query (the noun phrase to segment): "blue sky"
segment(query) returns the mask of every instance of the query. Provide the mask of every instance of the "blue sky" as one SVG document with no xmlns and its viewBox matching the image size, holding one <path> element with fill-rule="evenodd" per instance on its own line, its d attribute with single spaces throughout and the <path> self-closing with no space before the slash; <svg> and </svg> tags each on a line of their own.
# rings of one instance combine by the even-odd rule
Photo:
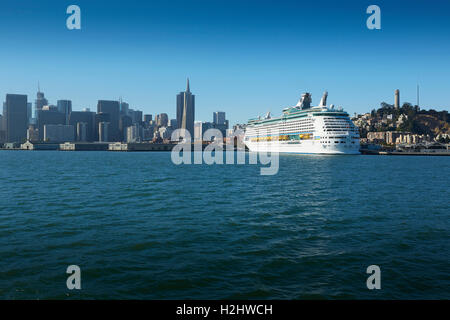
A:
<svg viewBox="0 0 450 320">
<path fill-rule="evenodd" d="M 318 102 L 324 90 L 329 90 L 329 102 L 342 107 L 350 113 L 370 111 L 384 101 L 393 103 L 394 89 L 400 89 L 402 102 L 416 102 L 416 84 L 421 83 L 420 102 L 421 107 L 450 110 L 450 1 L 310 1 L 222 0 L 196 1 L 98 1 L 94 0 L 16 1 L 2 0 L 0 4 L 0 96 L 10 93 L 29 94 L 29 101 L 35 101 L 38 80 L 50 103 L 56 104 L 56 99 L 71 99 L 75 109 L 90 108 L 95 110 L 97 99 L 118 99 L 121 95 L 132 107 L 152 114 L 164 112 L 175 118 L 175 94 L 185 89 L 186 77 L 190 78 L 192 91 L 196 94 L 196 120 L 212 121 L 212 111 L 225 111 L 231 123 L 245 122 L 250 118 L 269 111 L 278 115 L 282 108 L 296 103 L 301 93 L 307 91 L 312 93 L 314 104 Z M 67 30 L 66 25 L 66 7 L 75 3 L 81 7 L 82 30 Z M 371 3 L 381 7 L 381 30 L 368 30 L 366 26 L 366 9 Z"/>
</svg>

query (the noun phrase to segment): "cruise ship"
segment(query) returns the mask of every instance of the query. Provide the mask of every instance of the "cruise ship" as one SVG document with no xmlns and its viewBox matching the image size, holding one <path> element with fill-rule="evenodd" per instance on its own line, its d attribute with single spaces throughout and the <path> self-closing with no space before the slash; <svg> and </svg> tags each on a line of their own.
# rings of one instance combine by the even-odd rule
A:
<svg viewBox="0 0 450 320">
<path fill-rule="evenodd" d="M 265 116 L 249 120 L 245 131 L 244 142 L 250 151 L 255 152 L 269 152 L 315 154 L 360 154 L 359 133 L 358 129 L 350 119 L 348 114 L 341 108 L 335 108 L 334 105 L 327 106 L 326 104 L 328 93 L 325 92 L 318 106 L 311 106 L 312 101 L 310 93 L 303 93 L 296 106 L 285 108 L 281 116 L 272 118 L 269 112 Z"/>
</svg>

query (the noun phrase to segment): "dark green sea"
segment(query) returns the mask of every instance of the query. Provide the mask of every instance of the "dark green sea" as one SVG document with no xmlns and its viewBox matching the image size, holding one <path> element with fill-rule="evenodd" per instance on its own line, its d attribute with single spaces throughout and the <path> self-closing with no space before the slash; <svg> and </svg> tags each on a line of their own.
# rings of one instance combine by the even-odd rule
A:
<svg viewBox="0 0 450 320">
<path fill-rule="evenodd" d="M 13 299 L 256 299 L 450 299 L 450 157 L 326 156 L 281 155 L 278 175 L 260 176 L 260 165 L 173 165 L 169 153 L 0 151 L 0 299 Z M 381 290 L 368 290 L 366 269 L 370 264 L 381 267 Z M 81 290 L 68 290 L 66 268 L 74 264 L 81 267 Z"/>
</svg>

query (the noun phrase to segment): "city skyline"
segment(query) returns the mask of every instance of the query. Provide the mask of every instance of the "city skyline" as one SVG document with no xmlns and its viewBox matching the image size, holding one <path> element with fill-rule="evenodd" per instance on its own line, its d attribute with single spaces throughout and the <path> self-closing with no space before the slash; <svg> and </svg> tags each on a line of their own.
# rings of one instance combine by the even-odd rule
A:
<svg viewBox="0 0 450 320">
<path fill-rule="evenodd" d="M 13 95 L 23 95 L 27 96 L 27 103 L 31 106 L 32 110 L 31 112 L 32 116 L 29 117 L 37 120 L 38 111 L 42 110 L 43 107 L 56 107 L 58 111 L 67 114 L 73 111 L 76 112 L 84 112 L 87 110 L 98 110 L 99 106 L 98 105 L 99 102 L 115 102 L 119 103 L 119 108 L 123 103 L 128 109 L 131 105 L 124 100 L 121 95 L 118 99 L 98 99 L 88 106 L 84 106 L 72 107 L 73 98 L 69 97 L 59 98 L 60 97 L 55 98 L 55 102 L 47 98 L 46 92 L 48 91 L 42 89 L 39 83 L 34 94 L 14 92 L 9 92 L 5 93 L 5 96 L 10 94 Z M 148 116 L 165 114 L 170 118 L 168 119 L 176 120 L 177 115 L 176 104 L 177 101 L 174 102 L 175 107 L 175 111 L 161 110 L 161 112 L 153 110 L 144 113 L 144 111 L 139 109 L 139 111 L 143 113 L 143 117 Z M 210 121 L 206 119 L 194 119 L 194 121 Z M 216 109 L 212 112 L 214 118 L 214 113 L 221 112 Z M 186 91 L 181 91 L 181 93 L 188 92 Z M 174 94 L 177 96 L 180 94 Z M 187 81 L 189 82 L 189 77 Z"/>
<path fill-rule="evenodd" d="M 18 92 L 8 92 L 4 95 L 24 95 L 31 100 L 27 100 L 28 105 L 32 108 L 31 112 L 32 116 L 30 119 L 38 120 L 38 111 L 42 110 L 42 107 L 54 107 L 59 111 L 65 113 L 68 121 L 68 113 L 73 112 L 83 112 L 95 110 L 98 112 L 98 103 L 102 101 L 105 102 L 117 102 L 121 111 L 121 105 L 124 104 L 129 108 L 130 104 L 124 101 L 121 96 L 117 99 L 99 99 L 87 106 L 81 106 L 72 108 L 73 99 L 71 97 L 55 98 L 57 103 L 54 103 L 46 97 L 44 90 L 43 91 L 38 83 L 38 88 L 35 94 L 37 98 L 33 100 L 32 95 Z M 419 93 L 419 86 L 416 84 L 415 91 L 416 101 L 411 99 L 407 100 L 404 100 L 399 97 L 397 99 L 397 91 L 401 91 L 399 89 L 391 90 L 389 99 L 384 100 L 380 100 L 379 104 L 365 110 L 362 110 L 354 113 L 361 114 L 367 113 L 374 109 L 379 107 L 383 102 L 394 106 L 399 102 L 400 106 L 404 103 L 410 103 L 415 106 Z M 175 102 L 175 111 L 171 112 L 167 110 L 163 110 L 162 112 L 157 112 L 153 110 L 146 112 L 142 110 L 135 110 L 142 113 L 142 117 L 144 120 L 144 116 L 155 116 L 163 114 L 168 115 L 169 120 L 177 120 L 178 99 Z M 194 113 L 194 122 L 211 122 L 210 120 L 210 115 L 207 116 L 209 119 L 204 118 L 200 119 L 195 118 L 195 110 Z M 225 111 L 217 111 L 220 109 L 213 109 L 213 123 L 217 113 L 227 113 L 229 118 L 229 113 Z M 246 124 L 248 119 L 242 121 L 233 123 L 232 125 L 241 124 Z M 437 110 L 448 111 L 448 108 L 440 108 L 438 106 Z M 182 91 L 176 95 L 176 100 L 181 93 L 189 92 L 191 91 Z M 423 109 L 433 108 L 436 106 L 423 106 Z M 281 110 L 278 114 L 271 112 L 271 114 L 277 116 L 281 115 Z M 189 89 L 189 78 L 187 78 L 187 86 Z M 262 113 L 252 117 L 264 116 Z M 290 106 L 294 106 L 293 102 Z M 195 98 L 196 95 L 191 95 Z M 317 100 L 317 102 L 313 103 L 319 104 Z"/>
<path fill-rule="evenodd" d="M 120 142 L 169 142 L 173 132 L 178 128 L 187 130 L 190 134 L 190 138 L 194 140 L 195 106 L 195 96 L 190 90 L 189 77 L 186 83 L 186 90 L 176 95 L 176 119 L 170 119 L 167 113 L 156 113 L 153 121 L 153 114 L 145 114 L 140 110 L 135 110 L 121 98 L 117 100 L 97 100 L 96 113 L 87 108 L 82 111 L 73 110 L 71 100 L 58 100 L 56 105 L 49 102 L 39 84 L 34 102 L 34 108 L 35 118 L 31 117 L 33 106 L 32 102 L 28 102 L 28 95 L 20 94 L 6 94 L 6 98 L 3 104 L 3 112 L 0 116 L 0 142 L 19 143 L 27 140 L 31 142 Z M 219 129 L 223 137 L 227 136 L 229 125 L 225 112 L 214 111 L 212 122 L 207 122 L 211 128 Z"/>
<path fill-rule="evenodd" d="M 366 24 L 368 3 L 349 1 L 338 4 L 323 0 L 307 4 L 285 1 L 277 4 L 267 1 L 258 2 L 257 7 L 252 1 L 209 1 L 136 3 L 129 6 L 101 1 L 77 1 L 81 9 L 82 30 L 70 30 L 65 27 L 66 3 L 48 1 L 43 3 L 3 1 L 0 5 L 0 33 L 4 47 L 15 48 L 14 52 L 7 50 L 0 51 L 0 67 L 6 76 L 0 79 L 0 96 L 13 92 L 24 93 L 34 97 L 38 80 L 48 100 L 72 99 L 74 111 L 87 108 L 94 110 L 97 99 L 116 100 L 121 97 L 132 106 L 147 113 L 159 113 L 173 110 L 173 93 L 183 90 L 181 79 L 191 78 L 197 95 L 197 119 L 208 120 L 212 111 L 223 110 L 230 115 L 230 124 L 241 123 L 269 111 L 278 116 L 282 108 L 295 104 L 302 92 L 312 92 L 313 104 L 317 104 L 323 91 L 329 90 L 331 103 L 341 106 L 351 114 L 377 108 L 382 101 L 393 103 L 392 88 L 401 89 L 403 101 L 416 102 L 416 87 L 419 82 L 421 89 L 421 107 L 449 110 L 450 97 L 447 88 L 447 73 L 450 63 L 443 53 L 450 51 L 447 39 L 450 27 L 446 14 L 450 8 L 450 3 L 436 3 L 432 6 L 404 1 L 381 1 L 381 30 L 368 30 Z M 22 19 L 13 18 L 19 10 Z"/>
</svg>

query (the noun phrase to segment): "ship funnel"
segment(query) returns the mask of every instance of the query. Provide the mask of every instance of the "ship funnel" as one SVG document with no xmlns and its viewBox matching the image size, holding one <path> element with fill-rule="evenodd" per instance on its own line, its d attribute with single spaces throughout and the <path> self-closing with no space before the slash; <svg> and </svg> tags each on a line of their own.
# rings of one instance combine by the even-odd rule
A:
<svg viewBox="0 0 450 320">
<path fill-rule="evenodd" d="M 322 107 L 326 107 L 328 93 L 329 92 L 325 91 L 322 98 L 321 99 L 319 106 Z"/>
<path fill-rule="evenodd" d="M 311 106 L 312 99 L 311 98 L 311 94 L 309 93 L 306 93 L 302 94 L 301 98 L 299 101 L 296 106 L 300 108 L 301 110 L 305 109 L 309 109 Z"/>
</svg>

